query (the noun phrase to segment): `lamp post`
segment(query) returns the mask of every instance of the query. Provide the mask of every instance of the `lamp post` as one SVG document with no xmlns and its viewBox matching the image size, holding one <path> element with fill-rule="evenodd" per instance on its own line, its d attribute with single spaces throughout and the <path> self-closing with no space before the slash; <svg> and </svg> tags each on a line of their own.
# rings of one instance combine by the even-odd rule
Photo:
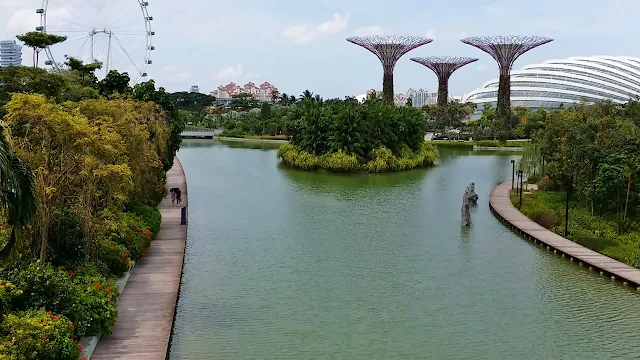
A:
<svg viewBox="0 0 640 360">
<path fill-rule="evenodd" d="M 512 165 L 512 190 L 514 189 L 514 185 L 515 169 L 515 161 L 513 160 L 510 161 Z"/>
<path fill-rule="evenodd" d="M 569 206 L 569 202 L 570 200 L 573 181 L 573 175 L 571 175 L 571 178 L 570 183 L 567 184 L 566 192 L 565 213 L 565 225 L 564 236 L 567 237 L 568 235 L 568 226 Z"/>
<path fill-rule="evenodd" d="M 519 170 L 518 174 L 520 179 L 519 180 L 520 182 L 519 207 L 518 209 L 520 209 L 522 205 L 522 201 L 523 185 L 523 171 L 521 170 Z"/>
</svg>

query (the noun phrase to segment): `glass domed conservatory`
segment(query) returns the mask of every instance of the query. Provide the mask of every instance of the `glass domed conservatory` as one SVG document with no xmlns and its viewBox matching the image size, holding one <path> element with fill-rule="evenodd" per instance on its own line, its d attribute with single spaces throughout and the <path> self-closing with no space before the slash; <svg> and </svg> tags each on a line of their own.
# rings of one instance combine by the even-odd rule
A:
<svg viewBox="0 0 640 360">
<path fill-rule="evenodd" d="M 511 73 L 511 107 L 516 106 L 551 109 L 568 106 L 579 102 L 594 103 L 609 100 L 615 103 L 622 104 L 632 100 L 640 99 L 640 59 L 631 57 L 607 56 L 593 56 L 591 57 L 575 57 L 559 60 L 550 60 L 540 64 L 529 65 Z M 497 101 L 498 78 L 485 83 L 482 87 L 465 95 L 462 102 L 475 102 L 480 110 L 487 103 L 494 105 Z"/>
</svg>

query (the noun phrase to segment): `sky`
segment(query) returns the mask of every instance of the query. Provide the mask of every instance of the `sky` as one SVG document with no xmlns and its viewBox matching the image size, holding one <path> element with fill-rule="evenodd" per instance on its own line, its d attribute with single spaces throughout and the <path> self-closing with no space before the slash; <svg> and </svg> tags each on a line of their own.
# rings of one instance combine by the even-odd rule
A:
<svg viewBox="0 0 640 360">
<path fill-rule="evenodd" d="M 640 47 L 636 46 L 635 36 L 640 33 L 640 0 L 537 0 L 533 2 L 518 0 L 297 0 L 245 0 L 241 1 L 195 0 L 149 0 L 154 51 L 150 52 L 153 63 L 147 67 L 147 75 L 169 91 L 188 91 L 191 85 L 198 85 L 201 92 L 208 92 L 231 81 L 242 84 L 251 81 L 257 84 L 268 81 L 287 94 L 298 95 L 307 89 L 326 98 L 354 96 L 373 88 L 382 89 L 382 70 L 379 60 L 366 50 L 345 41 L 347 36 L 379 34 L 425 36 L 435 39 L 432 43 L 413 50 L 400 59 L 395 69 L 395 93 L 404 92 L 410 88 L 437 91 L 437 79 L 429 69 L 410 61 L 411 57 L 450 55 L 476 57 L 480 60 L 459 70 L 450 79 L 450 94 L 461 96 L 497 76 L 497 66 L 490 56 L 459 41 L 463 37 L 502 34 L 550 36 L 554 41 L 526 53 L 515 62 L 514 69 L 547 60 L 575 56 L 607 55 L 640 56 Z M 137 0 L 49 0 L 47 23 L 49 29 L 69 36 L 69 42 L 54 49 L 54 58 L 59 62 L 67 54 L 89 59 L 88 33 L 94 28 L 113 30 L 110 67 L 133 73 L 140 68 L 146 47 L 144 22 Z M 0 39 L 13 39 L 17 34 L 32 30 L 41 23 L 35 9 L 41 7 L 42 0 L 0 0 Z M 109 38 L 103 33 L 94 36 L 94 57 L 104 60 Z M 28 65 L 32 63 L 31 49 L 23 49 L 23 64 Z"/>
</svg>

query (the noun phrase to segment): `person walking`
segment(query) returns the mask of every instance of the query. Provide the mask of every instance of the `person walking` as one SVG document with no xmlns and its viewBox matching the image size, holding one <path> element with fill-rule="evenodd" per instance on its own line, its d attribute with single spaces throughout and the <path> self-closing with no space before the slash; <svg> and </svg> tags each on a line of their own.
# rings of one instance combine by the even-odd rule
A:
<svg viewBox="0 0 640 360">
<path fill-rule="evenodd" d="M 175 205 L 176 199 L 176 193 L 173 188 L 170 191 L 172 206 Z"/>
<path fill-rule="evenodd" d="M 181 190 L 178 188 L 177 187 L 175 192 L 176 194 L 176 200 L 178 205 L 182 204 L 181 203 Z"/>
</svg>

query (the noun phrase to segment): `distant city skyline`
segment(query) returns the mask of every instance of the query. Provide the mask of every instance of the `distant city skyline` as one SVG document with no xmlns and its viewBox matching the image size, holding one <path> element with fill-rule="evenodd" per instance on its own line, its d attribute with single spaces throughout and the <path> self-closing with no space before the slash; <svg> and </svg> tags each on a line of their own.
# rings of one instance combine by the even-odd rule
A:
<svg viewBox="0 0 640 360">
<path fill-rule="evenodd" d="M 431 92 L 427 90 L 421 89 L 416 90 L 410 87 L 406 92 L 394 93 L 394 104 L 398 106 L 405 105 L 408 99 L 411 98 L 412 106 L 417 107 L 422 107 L 426 105 L 436 105 L 438 96 L 437 92 Z M 366 97 L 375 92 L 377 96 L 382 96 L 382 90 L 370 89 L 363 94 L 357 95 L 356 98 L 360 101 L 364 101 Z M 449 102 L 460 102 L 463 97 L 449 94 Z"/>
</svg>

